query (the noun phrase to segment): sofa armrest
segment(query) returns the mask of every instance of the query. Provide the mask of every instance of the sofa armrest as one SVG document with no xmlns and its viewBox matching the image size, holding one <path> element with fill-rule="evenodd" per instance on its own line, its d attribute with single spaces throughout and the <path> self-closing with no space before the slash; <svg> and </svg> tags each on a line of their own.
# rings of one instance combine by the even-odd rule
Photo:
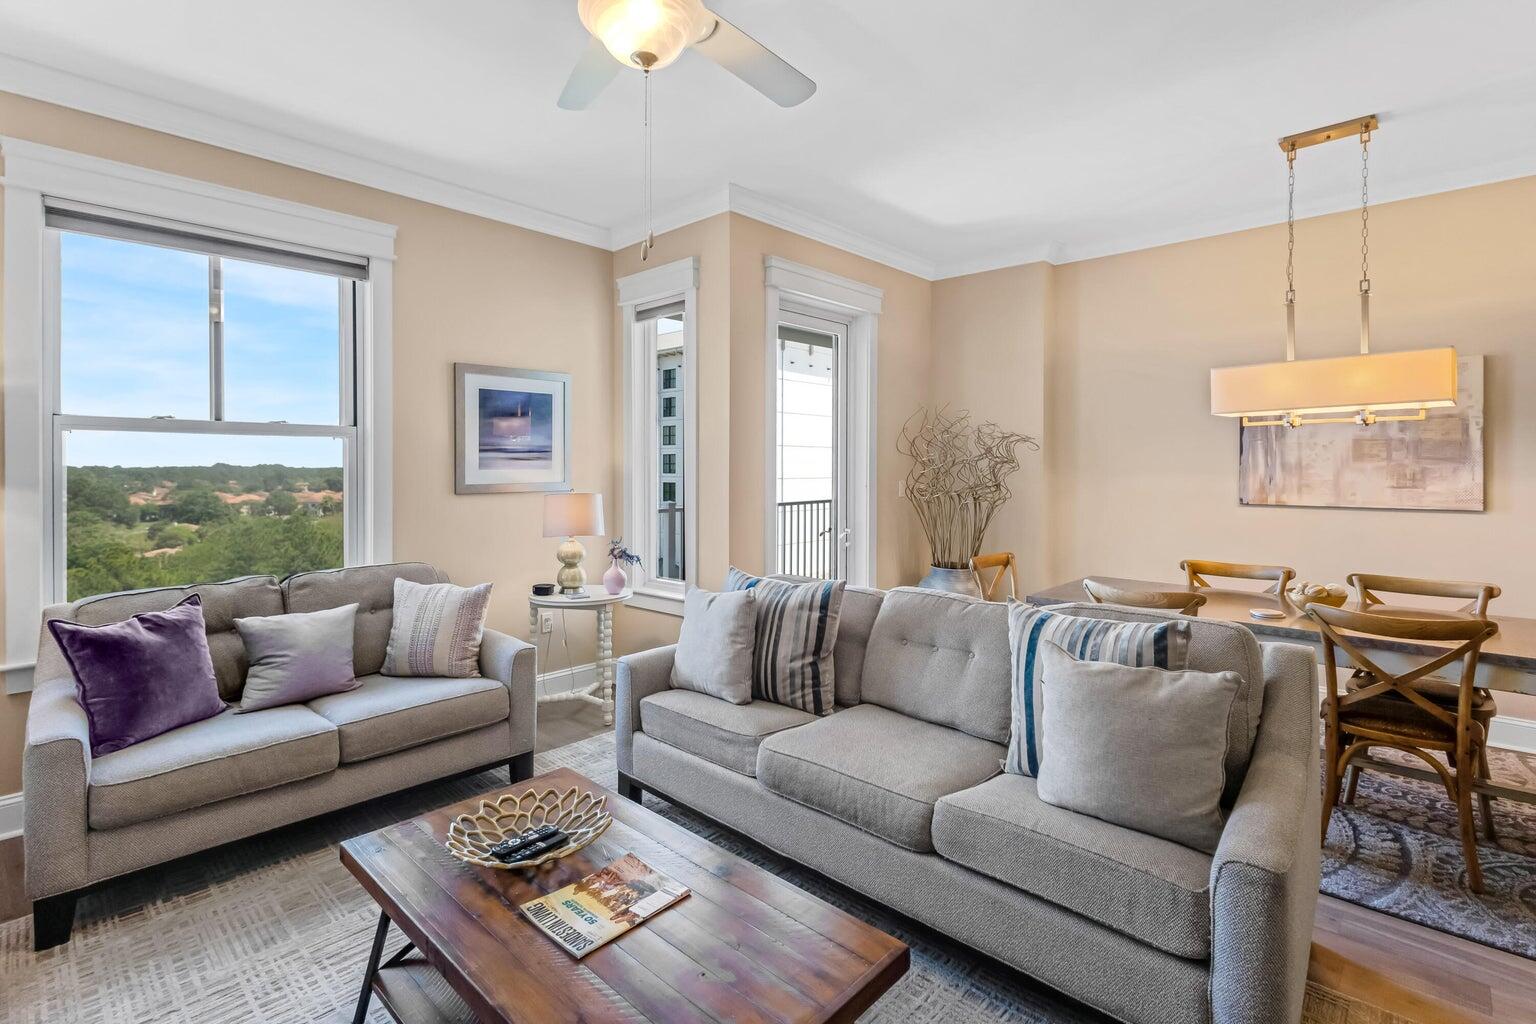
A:
<svg viewBox="0 0 1536 1024">
<path fill-rule="evenodd" d="M 615 707 L 616 754 L 618 771 L 628 775 L 633 773 L 633 735 L 640 730 L 640 701 L 647 696 L 669 689 L 676 644 L 621 657 L 617 664 L 614 701 Z"/>
<path fill-rule="evenodd" d="M 83 887 L 88 879 L 87 805 L 91 752 L 86 714 L 76 698 L 73 678 L 52 677 L 36 684 L 30 698 L 22 762 L 26 891 L 33 900 Z"/>
<path fill-rule="evenodd" d="M 1215 853 L 1211 874 L 1212 941 L 1211 998 L 1214 1020 L 1246 1024 L 1289 1024 L 1300 1018 L 1318 893 L 1321 859 L 1317 827 L 1320 814 L 1318 694 L 1315 658 L 1310 646 L 1265 643 L 1262 648 L 1266 684 L 1262 716 L 1250 766 Z"/>
<path fill-rule="evenodd" d="M 536 739 L 536 710 L 537 650 L 535 646 L 504 633 L 488 628 L 483 631 L 478 667 L 484 677 L 501 681 L 509 689 L 510 709 L 511 756 L 533 751 Z"/>
</svg>

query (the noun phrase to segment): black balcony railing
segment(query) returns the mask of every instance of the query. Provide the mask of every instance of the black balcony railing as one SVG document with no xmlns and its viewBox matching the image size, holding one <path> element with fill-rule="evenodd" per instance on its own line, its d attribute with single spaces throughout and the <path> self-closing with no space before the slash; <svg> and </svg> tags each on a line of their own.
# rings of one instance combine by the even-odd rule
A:
<svg viewBox="0 0 1536 1024">
<path fill-rule="evenodd" d="M 836 533 L 831 499 L 811 501 L 783 502 L 777 504 L 778 572 L 786 574 L 822 579 L 834 578 L 838 569 L 835 551 Z"/>
<path fill-rule="evenodd" d="M 658 579 L 684 580 L 684 569 L 686 557 L 684 507 L 679 504 L 667 502 L 658 507 L 658 565 L 653 568 Z"/>
</svg>

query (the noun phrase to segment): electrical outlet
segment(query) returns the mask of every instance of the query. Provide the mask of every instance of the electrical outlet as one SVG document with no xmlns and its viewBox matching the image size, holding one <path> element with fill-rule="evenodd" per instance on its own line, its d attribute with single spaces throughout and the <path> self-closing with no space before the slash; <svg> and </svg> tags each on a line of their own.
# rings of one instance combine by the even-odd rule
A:
<svg viewBox="0 0 1536 1024">
<path fill-rule="evenodd" d="M 554 617 L 552 611 L 541 611 L 539 619 L 539 629 L 542 634 L 550 634 L 553 630 Z"/>
</svg>

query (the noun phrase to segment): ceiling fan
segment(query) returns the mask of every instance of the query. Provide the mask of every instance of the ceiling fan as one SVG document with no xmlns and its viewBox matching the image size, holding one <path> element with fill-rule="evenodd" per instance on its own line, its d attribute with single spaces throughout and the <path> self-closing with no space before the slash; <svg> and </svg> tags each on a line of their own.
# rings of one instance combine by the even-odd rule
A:
<svg viewBox="0 0 1536 1024">
<path fill-rule="evenodd" d="M 811 97 L 817 84 L 748 35 L 703 6 L 702 0 L 578 0 L 578 16 L 593 38 L 573 70 L 558 100 L 558 107 L 570 110 L 584 110 L 617 75 L 622 65 L 649 73 L 669 65 L 689 47 L 697 50 L 781 106 L 792 107 Z"/>
</svg>

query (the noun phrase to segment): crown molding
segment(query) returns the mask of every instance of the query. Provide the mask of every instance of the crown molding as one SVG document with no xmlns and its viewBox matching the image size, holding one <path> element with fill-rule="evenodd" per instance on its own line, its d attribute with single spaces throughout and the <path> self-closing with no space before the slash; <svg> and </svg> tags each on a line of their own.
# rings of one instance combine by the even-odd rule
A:
<svg viewBox="0 0 1536 1024">
<path fill-rule="evenodd" d="M 613 252 L 638 243 L 645 235 L 644 223 L 632 220 L 610 228 L 557 214 L 423 172 L 308 141 L 0 52 L 0 89 L 339 179 Z M 729 182 L 671 206 L 654 217 L 657 232 L 670 231 L 724 212 L 735 212 L 927 280 L 938 280 L 1042 261 L 1056 265 L 1121 254 L 1271 225 L 1277 222 L 1269 204 L 1169 229 L 1119 235 L 1074 244 L 1051 239 L 997 246 L 960 259 L 936 259 L 875 238 L 744 187 Z M 1373 205 L 1536 175 L 1536 155 L 1513 158 L 1468 172 L 1431 173 L 1373 184 Z M 1355 209 L 1356 194 L 1343 191 L 1298 207 L 1298 219 Z"/>
<path fill-rule="evenodd" d="M 412 170 L 259 127 L 12 56 L 0 52 L 0 91 L 5 91 L 147 128 L 535 231 L 606 249 L 610 247 L 610 230 Z"/>
</svg>

